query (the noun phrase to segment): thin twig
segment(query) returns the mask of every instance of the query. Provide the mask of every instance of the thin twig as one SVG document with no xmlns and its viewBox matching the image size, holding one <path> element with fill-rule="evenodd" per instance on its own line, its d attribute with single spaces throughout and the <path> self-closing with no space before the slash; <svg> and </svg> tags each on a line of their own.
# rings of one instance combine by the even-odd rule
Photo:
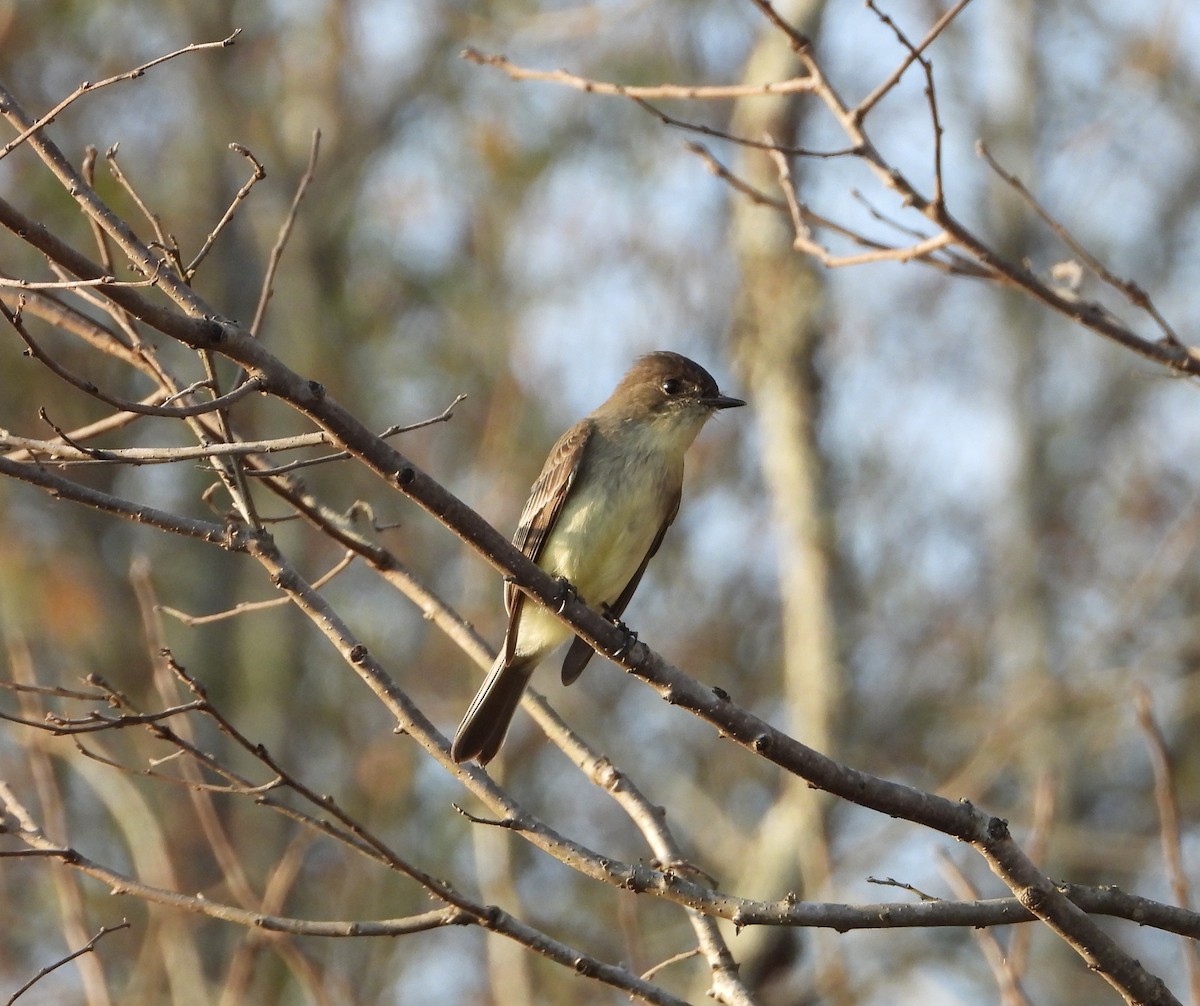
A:
<svg viewBox="0 0 1200 1006">
<path fill-rule="evenodd" d="M 261 529 L 262 523 L 250 487 L 250 482 L 246 477 L 240 460 L 236 457 L 215 457 L 211 459 L 211 468 L 224 486 L 240 518 L 253 528 Z M 234 432 L 228 409 L 220 409 L 210 414 L 219 432 L 218 440 L 223 443 L 233 443 L 239 439 Z M 209 348 L 201 348 L 198 353 L 208 378 L 214 388 L 220 390 L 214 355 Z M 231 394 L 253 385 L 254 381 L 236 382 Z"/>
<path fill-rule="evenodd" d="M 774 27 L 778 30 L 787 38 L 792 49 L 798 54 L 807 55 L 811 48 L 811 42 L 806 36 L 793 26 L 781 15 L 768 0 L 750 0 L 754 5 L 764 14 Z"/>
<path fill-rule="evenodd" d="M 142 418 L 142 414 L 120 411 L 95 422 L 76 429 L 51 441 L 29 440 L 28 445 L 18 446 L 19 442 L 28 438 L 13 438 L 0 429 L 0 447 L 7 445 L 8 451 L 4 456 L 13 461 L 29 461 L 36 455 L 51 456 L 61 447 L 71 445 L 70 450 L 80 450 L 79 445 L 88 440 L 125 427 Z M 140 405 L 160 405 L 164 397 L 162 393 L 156 392 L 141 400 Z"/>
<path fill-rule="evenodd" d="M 882 877 L 868 876 L 865 882 L 875 885 L 896 888 L 907 891 L 917 896 L 922 902 L 935 903 L 942 901 L 943 899 L 925 892 L 906 882 L 900 881 L 891 877 Z"/>
<path fill-rule="evenodd" d="M 897 247 L 883 246 L 859 254 L 835 255 L 815 240 L 806 219 L 808 212 L 799 201 L 786 155 L 778 149 L 768 149 L 768 153 L 777 169 L 781 191 L 784 195 L 793 229 L 793 248 L 811 256 L 828 268 L 841 268 L 876 262 L 889 261 L 905 262 L 914 260 L 937 261 L 934 255 L 954 243 L 949 233 L 943 231 L 910 245 Z"/>
<path fill-rule="evenodd" d="M 139 280 L 121 281 L 111 274 L 99 278 L 84 280 L 77 279 L 61 281 L 36 281 L 19 278 L 0 277 L 0 287 L 34 291 L 63 290 L 73 291 L 89 287 L 125 287 L 134 288 L 154 286 L 157 282 L 157 276 Z"/>
<path fill-rule="evenodd" d="M 59 363 L 53 355 L 44 351 L 25 326 L 21 314 L 24 302 L 19 299 L 17 310 L 12 312 L 0 300 L 0 312 L 15 330 L 29 349 L 30 354 L 60 378 L 89 395 L 120 411 L 158 417 L 179 418 L 202 415 L 220 410 L 261 389 L 263 385 L 260 380 L 252 380 L 223 396 L 192 406 L 173 406 L 149 405 L 113 396 L 103 391 L 89 379 L 78 376 Z M 203 385 L 195 385 L 196 390 Z"/>
<path fill-rule="evenodd" d="M 935 213 L 945 211 L 942 162 L 942 150 L 943 128 L 941 124 L 931 63 L 922 53 L 924 48 L 936 35 L 928 35 L 920 46 L 913 45 L 892 18 L 878 7 L 874 0 L 866 0 L 867 7 L 876 14 L 883 24 L 892 30 L 898 41 L 908 50 L 910 59 L 919 62 L 926 79 L 925 95 L 929 106 L 933 137 L 934 192 L 931 201 Z M 938 32 L 953 18 L 944 15 L 934 27 Z M 962 8 L 968 0 L 963 0 L 958 9 Z M 953 7 L 948 15 L 958 13 Z M 901 71 L 909 64 L 903 63 Z"/>
<path fill-rule="evenodd" d="M 106 270 L 112 274 L 116 271 L 110 242 L 107 235 L 96 219 L 87 215 L 87 221 L 93 236 L 101 262 Z M 104 308 L 113 318 L 119 329 L 127 335 L 130 348 L 136 347 L 143 348 L 132 318 L 128 312 L 111 302 L 106 302 Z M 93 145 L 87 145 L 81 167 L 81 173 L 88 185 L 94 188 L 95 182 L 95 167 L 97 156 L 97 148 Z M 144 366 L 147 361 L 139 358 L 139 364 Z"/>
<path fill-rule="evenodd" d="M 854 113 L 859 124 L 876 104 L 896 86 L 907 69 L 962 11 L 972 0 L 960 0 L 940 17 L 917 45 L 909 47 L 909 52 L 889 77 L 884 80 L 854 108 Z"/>
<path fill-rule="evenodd" d="M 303 459 L 276 466 L 266 466 L 246 471 L 246 476 L 259 479 L 280 476 L 302 469 L 350 459 L 353 455 L 347 451 L 340 451 L 313 458 Z M 453 409 L 467 397 L 460 393 L 440 415 L 408 425 L 391 427 L 379 434 L 381 439 L 385 439 L 442 422 L 446 422 L 453 418 Z"/>
<path fill-rule="evenodd" d="M 307 166 L 297 185 L 293 198 L 270 253 L 267 267 L 260 287 L 259 296 L 249 330 L 253 335 L 260 336 L 268 304 L 273 294 L 274 280 L 285 248 L 298 214 L 299 206 L 315 176 L 321 136 L 320 130 L 316 129 L 313 133 Z"/>
<path fill-rule="evenodd" d="M 200 709 L 200 704 L 192 702 L 151 713 L 125 713 L 115 716 L 94 712 L 83 718 L 70 718 L 48 713 L 44 721 L 33 720 L 0 711 L 0 719 L 41 730 L 56 736 L 74 735 L 122 729 L 156 722 Z"/>
<path fill-rule="evenodd" d="M 241 441 L 230 444 L 214 444 L 207 446 L 132 448 L 121 448 L 98 450 L 84 448 L 75 443 L 73 435 L 69 438 L 64 435 L 60 440 L 40 440 L 14 436 L 0 429 L 0 447 L 13 452 L 5 456 L 19 461 L 18 452 L 31 456 L 54 459 L 56 463 L 143 465 L 180 463 L 216 457 L 231 457 L 283 452 L 313 447 L 328 443 L 328 436 L 321 432 L 263 441 Z"/>
<path fill-rule="evenodd" d="M 317 432 L 267 440 L 209 444 L 204 446 L 96 449 L 86 448 L 77 443 L 78 435 L 91 436 L 121 424 L 118 420 L 136 415 L 131 412 L 124 412 L 69 434 L 63 432 L 44 415 L 44 420 L 60 434 L 56 440 L 43 440 L 13 435 L 0 428 L 0 449 L 8 449 L 7 458 L 18 462 L 32 457 L 49 458 L 62 465 L 169 464 L 221 457 L 239 457 L 286 452 L 328 444 L 331 440 L 326 432 Z M 387 438 L 451 420 L 454 408 L 466 397 L 460 394 L 442 413 L 416 423 L 390 427 L 378 435 Z M 262 478 L 278 475 L 294 467 L 301 467 L 350 458 L 347 452 L 337 452 L 290 466 L 268 467 L 247 471 L 248 475 Z M 209 414 L 213 408 L 191 407 L 172 410 L 164 407 L 151 407 L 149 401 L 163 396 L 155 395 L 135 414 L 177 418 Z M 249 392 L 231 392 L 221 399 L 206 404 L 231 403 Z M 176 393 L 173 397 L 191 393 L 204 385 L 198 384 Z"/>
<path fill-rule="evenodd" d="M 83 313 L 53 294 L 27 290 L 22 292 L 26 312 L 42 319 L 57 328 L 70 333 L 97 349 L 149 375 L 152 369 L 139 352 L 139 346 L 128 334 L 123 326 L 116 330 Z M 56 275 L 65 275 L 57 264 L 51 264 Z"/>
<path fill-rule="evenodd" d="M 289 605 L 291 600 L 285 596 L 256 602 L 240 602 L 232 608 L 206 615 L 197 616 L 191 615 L 166 605 L 159 605 L 158 610 L 191 627 L 209 624 L 252 612 L 256 612 Z M 356 557 L 354 552 L 348 552 L 342 559 L 324 574 L 312 582 L 315 590 L 325 585 L 350 566 Z"/>
<path fill-rule="evenodd" d="M 686 141 L 684 148 L 699 157 L 712 174 L 735 190 L 748 198 L 755 204 L 786 212 L 789 206 L 785 200 L 772 196 L 742 179 L 727 168 L 703 145 Z"/>
<path fill-rule="evenodd" d="M 0 681 L 0 688 L 17 693 L 25 693 L 92 702 L 105 700 L 105 692 L 85 692 L 58 686 L 48 686 L 9 681 Z"/>
<path fill-rule="evenodd" d="M 162 63 L 191 52 L 232 46 L 243 29 L 238 28 L 225 38 L 216 42 L 204 43 L 194 43 L 144 63 L 139 66 L 96 82 L 85 81 L 68 96 L 22 131 L 0 149 L 0 159 L 5 156 L 37 131 L 55 120 L 56 116 L 84 95 L 120 81 L 136 79 L 144 75 L 146 71 Z"/>
<path fill-rule="evenodd" d="M 184 280 L 191 282 L 199 266 L 214 245 L 220 234 L 232 219 L 241 203 L 249 194 L 254 185 L 266 177 L 266 172 L 263 166 L 249 149 L 238 143 L 229 143 L 229 149 L 240 154 L 252 163 L 252 171 L 250 177 L 239 189 L 222 217 L 206 237 L 201 247 L 194 258 L 183 270 Z"/>
<path fill-rule="evenodd" d="M 459 54 L 462 58 L 474 63 L 499 68 L 515 81 L 549 81 L 590 93 L 628 98 L 713 100 L 718 99 L 735 99 L 754 96 L 802 93 L 813 90 L 813 82 L 806 77 L 798 77 L 786 81 L 751 85 L 692 86 L 669 84 L 645 86 L 616 84 L 582 77 L 564 70 L 542 71 L 520 67 L 503 55 L 485 54 L 473 48 L 466 48 Z"/>
<path fill-rule="evenodd" d="M 1115 275 L 1084 247 L 1080 241 L 1040 203 L 1018 176 L 1007 170 L 997 161 L 983 141 L 977 141 L 976 151 L 986 162 L 996 175 L 1020 197 L 1087 268 L 1103 282 L 1118 291 L 1128 299 L 1132 305 L 1148 313 L 1163 332 L 1163 341 L 1172 346 L 1183 347 L 1172 327 L 1158 310 L 1146 291 L 1135 282 Z"/>
<path fill-rule="evenodd" d="M 126 192 L 154 229 L 156 239 L 148 244 L 149 249 L 157 248 L 165 255 L 182 280 L 184 277 L 184 269 L 177 240 L 163 229 L 161 218 L 149 206 L 142 198 L 130 179 L 125 175 L 117 160 L 118 144 L 114 144 L 105 151 L 105 158 L 110 170 L 117 182 Z M 160 271 L 156 267 L 155 276 Z"/>
<path fill-rule="evenodd" d="M 102 926 L 98 932 L 82 947 L 57 961 L 41 969 L 38 973 L 22 986 L 6 1000 L 6 1006 L 12 1006 L 21 996 L 38 982 L 58 968 L 94 950 L 99 941 L 108 934 L 121 930 L 131 928 L 131 924 L 125 919 L 119 924 L 112 926 Z"/>
<path fill-rule="evenodd" d="M 50 472 L 37 465 L 12 461 L 0 456 L 0 476 L 8 476 L 43 488 L 57 498 L 69 499 L 84 505 L 131 521 L 156 527 L 162 530 L 219 544 L 232 550 L 242 550 L 242 540 L 237 530 L 222 524 L 185 517 L 84 486 Z"/>
<path fill-rule="evenodd" d="M 814 159 L 832 159 L 858 156 L 859 152 L 855 147 L 849 147 L 826 151 L 778 144 L 773 140 L 755 140 L 699 123 L 694 123 L 671 116 L 661 110 L 643 98 L 633 97 L 634 102 L 667 126 L 731 142 L 743 147 L 779 152 L 792 156 Z"/>
<path fill-rule="evenodd" d="M 678 953 L 664 960 L 642 973 L 641 978 L 648 981 L 655 977 L 661 971 L 675 964 L 700 956 L 701 952 L 699 948 L 692 948 L 692 949 Z"/>
</svg>

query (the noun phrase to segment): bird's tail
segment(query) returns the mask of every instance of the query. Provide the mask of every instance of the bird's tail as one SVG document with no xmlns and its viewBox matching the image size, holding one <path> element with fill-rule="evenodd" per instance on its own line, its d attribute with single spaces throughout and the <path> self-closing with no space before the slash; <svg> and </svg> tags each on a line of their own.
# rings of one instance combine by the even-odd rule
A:
<svg viewBox="0 0 1200 1006">
<path fill-rule="evenodd" d="M 506 734 L 534 667 L 536 660 L 517 658 L 506 665 L 502 651 L 472 701 L 456 733 L 451 749 L 452 760 L 460 763 L 474 758 L 482 765 L 486 765 L 496 754 Z"/>
</svg>

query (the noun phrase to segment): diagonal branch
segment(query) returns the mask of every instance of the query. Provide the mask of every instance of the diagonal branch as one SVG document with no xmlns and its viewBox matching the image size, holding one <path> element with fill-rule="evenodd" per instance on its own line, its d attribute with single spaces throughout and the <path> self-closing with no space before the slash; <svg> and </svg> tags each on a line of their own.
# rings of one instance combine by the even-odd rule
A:
<svg viewBox="0 0 1200 1006">
<path fill-rule="evenodd" d="M 1164 341 L 1173 346 L 1182 348 L 1182 344 L 1171 326 L 1158 309 L 1144 289 L 1134 281 L 1117 276 L 1085 248 L 1079 240 L 1036 199 L 1021 179 L 1003 167 L 991 153 L 987 145 L 980 141 L 976 145 L 977 152 L 999 178 L 1013 190 L 1043 221 L 1083 264 L 1103 282 L 1118 291 L 1128 299 L 1133 306 L 1148 313 L 1162 331 Z"/>
<path fill-rule="evenodd" d="M 1176 1002 L 1160 981 L 1130 957 L 1030 861 L 1010 836 L 1006 823 L 965 803 L 958 803 L 840 765 L 683 675 L 640 642 L 627 648 L 625 633 L 575 598 L 554 609 L 561 600 L 558 584 L 528 560 L 466 506 L 386 442 L 379 440 L 320 386 L 285 367 L 242 327 L 222 319 L 176 277 L 163 273 L 158 284 L 184 313 L 158 308 L 130 289 L 99 289 L 148 324 L 194 348 L 223 354 L 262 379 L 264 388 L 310 418 L 379 477 L 434 515 L 537 601 L 549 607 L 580 636 L 659 691 L 665 701 L 680 705 L 717 727 L 723 735 L 817 787 L 877 811 L 916 822 L 972 844 L 1027 908 L 1067 940 L 1087 963 L 1132 1001 L 1164 1005 Z M 673 873 L 606 860 L 530 818 L 478 768 L 450 765 L 444 739 L 325 602 L 291 569 L 262 529 L 239 528 L 214 539 L 256 558 L 396 716 L 400 726 L 530 841 L 592 877 L 692 905 L 706 889 Z M 159 261 L 101 201 L 47 139 L 35 133 L 28 141 L 91 217 L 96 219 L 147 276 Z M 913 202 L 962 244 L 971 247 L 960 225 L 942 208 L 917 195 Z M 816 91 L 840 121 L 850 122 L 850 112 L 819 74 Z M 20 235 L 52 256 L 65 247 L 36 226 Z M 56 261 L 73 272 L 95 277 L 94 265 L 71 250 Z M 862 136 L 864 158 L 883 173 L 885 162 Z M 26 118 L 6 96 L 3 114 L 19 124 Z M 1173 347 L 1158 347 L 1163 358 L 1184 359 Z M 136 520 L 140 511 L 125 505 L 113 510 Z M 810 59 L 803 36 L 790 36 L 800 52 Z M 17 216 L 0 205 L 0 220 L 6 223 Z M 746 917 L 734 907 L 729 918 L 741 925 Z M 995 264 L 1002 273 L 1013 268 L 1005 262 Z M 1183 365 L 1196 366 L 1189 355 Z"/>
<path fill-rule="evenodd" d="M 93 952 L 101 939 L 110 933 L 130 928 L 130 923 L 125 919 L 119 924 L 112 926 L 102 926 L 90 940 L 83 946 L 51 964 L 44 967 L 23 985 L 6 1000 L 5 1006 L 11 1006 L 26 992 L 36 984 L 55 970 L 88 953 Z"/>
<path fill-rule="evenodd" d="M 450 528 L 532 597 L 552 610 L 582 638 L 654 687 L 669 703 L 681 705 L 717 727 L 723 735 L 822 789 L 872 809 L 924 825 L 973 844 L 1027 908 L 1067 939 L 1088 964 L 1131 998 L 1154 1004 L 1176 1003 L 1159 980 L 1126 954 L 1032 864 L 1008 834 L 1007 824 L 964 803 L 958 803 L 843 766 L 805 746 L 688 678 L 640 642 L 627 649 L 625 633 L 575 597 L 562 604 L 559 586 L 469 508 L 325 394 L 323 388 L 287 369 L 247 332 L 231 322 L 217 322 L 195 294 L 188 290 L 185 297 L 202 318 L 184 318 L 173 312 L 153 312 L 165 326 L 160 330 L 188 344 L 216 349 L 263 378 L 265 387 L 328 430 L 335 442 Z M 605 882 L 621 873 L 624 885 L 686 902 L 688 888 L 698 895 L 703 889 L 677 877 L 639 867 L 600 868 L 600 858 L 545 828 L 528 822 L 521 811 L 475 766 L 452 766 L 443 736 L 394 684 L 366 649 L 353 639 L 337 615 L 296 576 L 261 531 L 241 531 L 232 542 L 264 564 L 276 583 L 291 595 L 412 736 L 495 810 L 522 822 L 521 831 L 530 841 Z M 125 289 L 112 294 L 140 307 L 141 296 Z"/>
</svg>

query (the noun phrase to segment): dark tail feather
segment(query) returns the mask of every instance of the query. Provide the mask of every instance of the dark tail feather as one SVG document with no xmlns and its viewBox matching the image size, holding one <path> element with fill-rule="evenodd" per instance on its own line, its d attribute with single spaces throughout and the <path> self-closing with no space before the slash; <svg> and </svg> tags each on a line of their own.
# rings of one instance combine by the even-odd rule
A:
<svg viewBox="0 0 1200 1006">
<path fill-rule="evenodd" d="M 501 653 L 470 705 L 457 731 L 451 747 L 453 761 L 460 763 L 474 758 L 482 765 L 486 765 L 496 754 L 505 736 L 533 669 L 533 662 L 517 660 L 506 667 Z"/>
</svg>

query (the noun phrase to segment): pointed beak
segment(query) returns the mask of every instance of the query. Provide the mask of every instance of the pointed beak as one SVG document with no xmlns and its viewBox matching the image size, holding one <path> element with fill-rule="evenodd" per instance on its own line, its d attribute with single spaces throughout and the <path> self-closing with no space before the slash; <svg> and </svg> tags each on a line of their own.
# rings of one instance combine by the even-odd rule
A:
<svg viewBox="0 0 1200 1006">
<path fill-rule="evenodd" d="M 747 403 L 743 400 L 732 397 L 719 394 L 705 400 L 705 404 L 716 410 L 745 406 Z"/>
</svg>

